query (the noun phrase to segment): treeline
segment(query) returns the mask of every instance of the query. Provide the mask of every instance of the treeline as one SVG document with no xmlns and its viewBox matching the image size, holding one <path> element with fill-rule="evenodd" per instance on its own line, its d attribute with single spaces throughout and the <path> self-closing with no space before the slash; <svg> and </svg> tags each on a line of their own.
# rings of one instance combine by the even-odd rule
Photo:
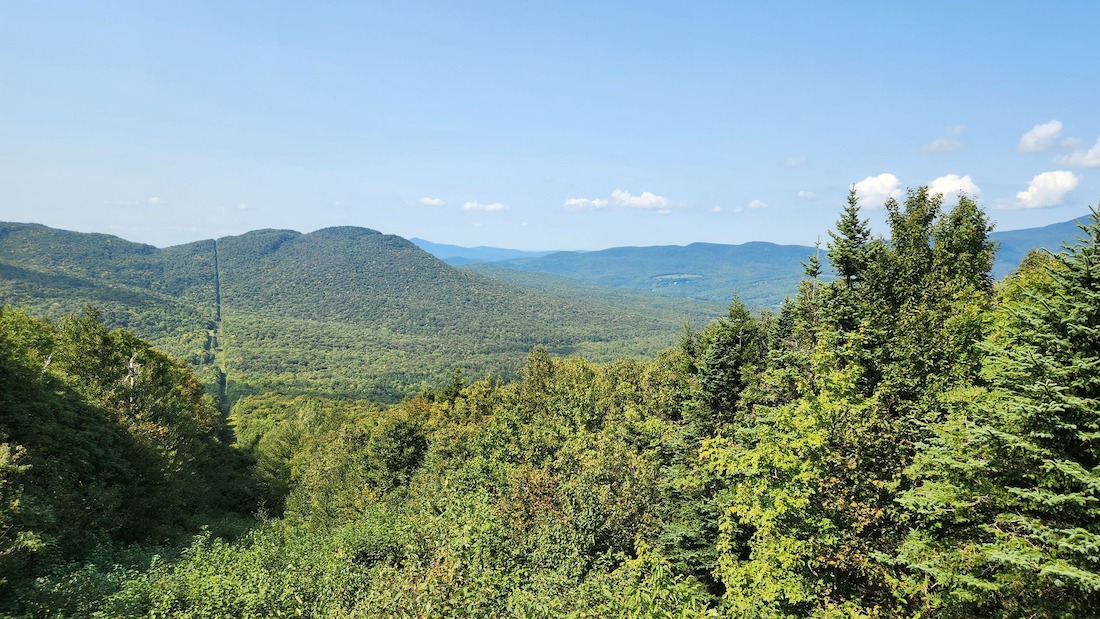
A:
<svg viewBox="0 0 1100 619">
<path fill-rule="evenodd" d="M 887 202 L 890 238 L 873 238 L 853 193 L 825 249 L 836 279 L 823 281 L 819 256 L 809 257 L 799 294 L 775 313 L 753 313 L 736 300 L 726 315 L 650 360 L 625 359 L 602 365 L 534 350 L 513 383 L 490 376 L 470 383 L 457 371 L 449 382 L 389 408 L 355 400 L 266 393 L 243 396 L 232 411 L 240 450 L 253 459 L 251 496 L 263 505 L 256 528 L 238 538 L 202 531 L 179 553 L 136 538 L 138 545 L 55 562 L 13 591 L 7 610 L 18 616 L 151 617 L 708 617 L 1092 617 L 1100 604 L 1100 211 L 1094 211 L 1077 244 L 1056 255 L 1032 253 L 1011 278 L 995 287 L 989 275 L 994 253 L 987 216 L 965 196 L 951 209 L 920 188 L 901 202 Z M 5 500 L 32 487 L 18 461 L 5 467 Z M 35 545 L 15 548 L 7 535 L 0 557 L 35 556 Z M 126 394 L 126 377 L 115 377 L 111 393 Z"/>
</svg>

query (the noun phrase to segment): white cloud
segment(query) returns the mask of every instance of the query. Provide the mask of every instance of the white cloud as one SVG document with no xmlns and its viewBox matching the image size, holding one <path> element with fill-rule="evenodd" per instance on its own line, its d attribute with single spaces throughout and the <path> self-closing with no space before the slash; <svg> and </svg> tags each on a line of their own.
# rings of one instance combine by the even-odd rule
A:
<svg viewBox="0 0 1100 619">
<path fill-rule="evenodd" d="M 1017 149 L 1020 153 L 1039 152 L 1059 148 L 1072 148 L 1079 145 L 1080 141 L 1073 138 L 1061 139 L 1062 123 L 1057 120 L 1052 120 L 1045 123 L 1039 123 L 1021 137 Z"/>
<path fill-rule="evenodd" d="M 1069 171 L 1052 171 L 1036 175 L 1031 181 L 1027 190 L 1017 193 L 1017 205 L 1023 208 L 1039 208 L 1061 204 L 1068 193 L 1077 187 L 1079 179 L 1075 174 Z"/>
<path fill-rule="evenodd" d="M 758 199 L 754 199 L 747 204 L 746 208 L 752 209 L 765 208 L 769 205 L 766 203 Z"/>
<path fill-rule="evenodd" d="M 722 207 L 718 206 L 715 206 L 710 209 L 711 214 L 712 213 L 716 213 L 715 214 L 723 212 L 722 211 Z"/>
<path fill-rule="evenodd" d="M 607 208 L 609 204 L 608 200 L 604 199 L 570 198 L 564 201 L 563 206 L 568 209 L 577 211 L 586 210 L 602 209 Z"/>
<path fill-rule="evenodd" d="M 785 167 L 797 167 L 806 164 L 806 157 L 804 156 L 786 157 L 780 164 Z"/>
<path fill-rule="evenodd" d="M 612 191 L 612 199 L 616 205 L 634 208 L 666 210 L 673 205 L 669 199 L 663 196 L 656 195 L 650 192 L 643 192 L 641 195 L 635 196 L 626 191 L 619 189 Z"/>
<path fill-rule="evenodd" d="M 801 199 L 813 199 L 817 197 L 816 192 L 803 190 L 796 193 L 797 197 Z"/>
<path fill-rule="evenodd" d="M 948 129 L 947 133 L 950 135 L 959 135 L 967 129 L 966 125 L 959 124 L 952 127 Z"/>
<path fill-rule="evenodd" d="M 464 203 L 463 210 L 468 211 L 495 212 L 499 212 L 509 210 L 507 207 L 500 203 L 496 203 L 482 204 L 476 201 L 469 201 Z"/>
<path fill-rule="evenodd" d="M 655 214 L 662 216 L 666 216 L 671 214 L 671 210 L 669 209 L 658 209 Z"/>
<path fill-rule="evenodd" d="M 946 199 L 957 197 L 959 193 L 963 193 L 969 196 L 976 198 L 980 196 L 981 192 L 980 188 L 973 182 L 972 178 L 968 175 L 960 177 L 958 174 L 948 174 L 932 180 L 928 187 L 930 194 L 940 194 Z"/>
<path fill-rule="evenodd" d="M 1096 144 L 1087 151 L 1082 150 L 1078 150 L 1069 155 L 1060 156 L 1055 159 L 1055 162 L 1064 165 L 1077 167 L 1092 168 L 1100 167 L 1100 139 L 1098 139 Z"/>
<path fill-rule="evenodd" d="M 962 142 L 946 138 L 939 138 L 922 146 L 922 151 L 929 154 L 939 154 L 961 150 L 964 146 Z"/>
<path fill-rule="evenodd" d="M 239 211 L 240 210 L 248 210 L 251 208 L 248 204 L 244 203 L 240 203 L 238 206 Z"/>
<path fill-rule="evenodd" d="M 147 198 L 146 203 L 152 205 L 157 205 L 164 204 L 164 201 L 158 197 L 154 197 Z"/>
<path fill-rule="evenodd" d="M 900 181 L 894 174 L 884 173 L 874 177 L 868 177 L 854 185 L 858 197 L 865 208 L 882 208 L 887 198 L 892 197 L 896 199 L 901 196 Z"/>
<path fill-rule="evenodd" d="M 417 200 L 416 204 L 422 206 L 437 207 L 445 205 L 445 201 L 441 199 L 437 198 L 427 197 L 422 197 Z"/>
</svg>

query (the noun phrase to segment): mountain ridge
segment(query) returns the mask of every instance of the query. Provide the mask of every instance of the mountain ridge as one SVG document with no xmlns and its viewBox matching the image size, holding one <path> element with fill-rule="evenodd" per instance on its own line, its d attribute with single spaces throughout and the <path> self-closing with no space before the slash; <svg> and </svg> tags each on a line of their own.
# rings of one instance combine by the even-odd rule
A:
<svg viewBox="0 0 1100 619">
<path fill-rule="evenodd" d="M 483 270 L 481 266 L 491 264 L 501 268 L 544 273 L 601 285 L 634 289 L 677 298 L 693 298 L 718 302 L 727 301 L 732 293 L 737 293 L 749 306 L 776 307 L 795 290 L 803 275 L 804 264 L 815 252 L 820 251 L 824 270 L 829 273 L 824 248 L 792 244 L 778 244 L 765 241 L 751 241 L 739 244 L 698 242 L 685 245 L 621 246 L 592 251 L 559 251 L 536 257 L 527 257 L 484 262 L 451 262 L 473 270 Z M 990 238 L 1000 245 L 993 268 L 994 279 L 1001 279 L 1014 271 L 1027 252 L 1035 248 L 1057 251 L 1063 242 L 1070 242 L 1076 237 L 1078 218 L 1041 227 L 992 232 Z M 738 260 L 751 267 L 739 271 L 728 268 Z M 721 268 L 712 268 L 707 261 L 717 259 L 723 261 Z M 500 270 L 491 271 L 499 276 Z"/>
<path fill-rule="evenodd" d="M 650 355 L 674 343 L 686 321 L 702 325 L 723 311 L 717 304 L 646 300 L 588 290 L 584 295 L 558 296 L 451 267 L 401 237 L 354 226 L 331 227 L 305 234 L 288 230 L 266 229 L 160 249 L 105 235 L 71 232 L 35 225 L 0 223 L 0 302 L 25 306 L 36 314 L 55 318 L 94 303 L 110 326 L 129 327 L 196 367 L 213 393 L 228 401 L 259 391 L 324 392 L 330 395 L 396 401 L 425 383 L 440 383 L 458 366 L 475 375 L 516 372 L 531 348 L 542 345 L 555 355 L 579 354 L 606 361 L 622 355 Z"/>
</svg>

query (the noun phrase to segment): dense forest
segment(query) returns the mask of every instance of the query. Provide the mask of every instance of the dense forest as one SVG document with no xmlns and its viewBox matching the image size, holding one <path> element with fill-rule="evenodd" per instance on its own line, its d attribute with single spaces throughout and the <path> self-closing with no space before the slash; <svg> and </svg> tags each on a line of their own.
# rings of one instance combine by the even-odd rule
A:
<svg viewBox="0 0 1100 619">
<path fill-rule="evenodd" d="M 873 237 L 853 191 L 821 255 L 807 255 L 800 289 L 776 311 L 752 310 L 735 298 L 722 318 L 683 332 L 677 344 L 647 358 L 631 356 L 600 363 L 534 346 L 517 375 L 454 373 L 393 405 L 351 396 L 353 391 L 254 389 L 238 395 L 227 420 L 190 369 L 126 330 L 106 328 L 94 309 L 49 320 L 9 307 L 0 314 L 0 612 L 15 617 L 1090 617 L 1100 612 L 1100 206 L 1062 252 L 1031 252 L 1012 275 L 996 284 L 990 275 L 996 251 L 987 214 L 966 196 L 950 206 L 922 187 L 886 204 L 890 235 Z M 292 281 L 265 283 L 260 274 L 238 281 L 296 300 Z M 363 311 L 358 307 L 327 304 L 320 317 Z M 242 318 L 236 338 L 263 336 Z"/>
<path fill-rule="evenodd" d="M 328 228 L 305 234 L 288 230 L 265 230 L 160 249 L 106 235 L 65 231 L 34 224 L 0 223 L 0 301 L 54 320 L 93 304 L 107 326 L 127 328 L 191 365 L 226 409 L 244 395 L 270 392 L 364 398 L 392 404 L 417 393 L 423 385 L 443 383 L 457 366 L 479 377 L 490 372 L 514 378 L 529 350 L 538 345 L 557 355 L 579 354 L 594 361 L 610 361 L 623 356 L 650 356 L 673 344 L 684 322 L 702 325 L 723 313 L 722 304 L 664 298 L 637 292 L 557 285 L 548 290 L 493 278 L 451 267 L 399 237 L 357 227 Z"/>
</svg>

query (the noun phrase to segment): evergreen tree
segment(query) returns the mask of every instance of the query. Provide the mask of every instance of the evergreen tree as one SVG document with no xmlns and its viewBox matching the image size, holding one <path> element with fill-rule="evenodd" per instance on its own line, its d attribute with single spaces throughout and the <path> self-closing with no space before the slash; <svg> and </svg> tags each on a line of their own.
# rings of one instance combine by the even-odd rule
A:
<svg viewBox="0 0 1100 619">
<path fill-rule="evenodd" d="M 997 329 L 988 340 L 989 353 L 981 375 L 988 385 L 955 391 L 947 400 L 953 407 L 950 417 L 923 451 L 911 471 L 922 483 L 904 496 L 904 502 L 920 519 L 900 554 L 902 561 L 932 581 L 923 588 L 932 592 L 929 605 L 956 616 L 1094 616 L 1100 606 L 1100 211 L 1094 210 L 1078 244 L 1064 249 L 1051 263 L 1033 261 L 1044 277 L 1021 273 L 1027 283 L 999 308 Z"/>
<path fill-rule="evenodd" d="M 699 438 L 710 436 L 724 424 L 734 423 L 738 416 L 738 400 L 765 353 L 766 339 L 764 330 L 745 305 L 735 296 L 730 306 L 727 317 L 718 321 L 710 327 L 709 344 L 704 350 L 699 371 L 701 392 L 710 418 Z"/>
<path fill-rule="evenodd" d="M 912 610 L 905 598 L 909 575 L 891 560 L 908 530 L 905 512 L 896 500 L 906 486 L 905 470 L 938 414 L 936 394 L 965 379 L 975 366 L 959 363 L 973 358 L 988 300 L 989 243 L 984 215 L 970 202 L 942 215 L 938 199 L 922 188 L 910 192 L 903 206 L 890 201 L 891 240 L 872 240 L 861 244 L 862 270 L 851 281 L 839 279 L 810 296 L 814 289 L 805 286 L 796 306 L 809 310 L 796 317 L 792 333 L 806 333 L 803 355 L 774 356 L 749 406 L 754 424 L 730 439 L 720 438 L 705 444 L 706 462 L 731 480 L 732 489 L 723 529 L 738 534 L 721 537 L 719 574 L 725 582 L 731 611 L 740 616 L 803 616 L 845 613 L 855 616 L 903 615 Z M 742 530 L 750 531 L 746 544 L 739 542 Z M 840 219 L 851 223 L 854 207 Z"/>
<path fill-rule="evenodd" d="M 821 276 L 820 249 L 820 240 L 815 245 L 815 253 L 809 257 L 808 262 L 802 263 L 804 268 L 804 275 L 816 281 Z"/>
<path fill-rule="evenodd" d="M 853 286 L 860 278 L 867 261 L 867 244 L 870 239 L 869 220 L 859 218 L 860 207 L 854 186 L 849 192 L 846 206 L 836 226 L 836 231 L 828 232 L 832 240 L 827 246 L 829 259 L 836 273 L 848 287 Z"/>
</svg>

